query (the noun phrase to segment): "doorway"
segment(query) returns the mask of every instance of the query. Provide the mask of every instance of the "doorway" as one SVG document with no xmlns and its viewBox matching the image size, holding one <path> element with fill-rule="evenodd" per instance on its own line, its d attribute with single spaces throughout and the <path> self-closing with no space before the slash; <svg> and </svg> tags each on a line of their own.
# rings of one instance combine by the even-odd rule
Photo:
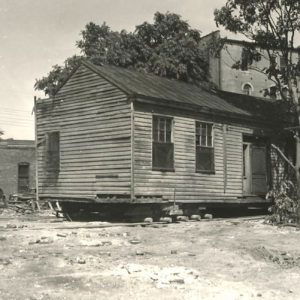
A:
<svg viewBox="0 0 300 300">
<path fill-rule="evenodd" d="M 18 193 L 24 193 L 29 191 L 29 163 L 19 163 L 18 166 Z"/>
<path fill-rule="evenodd" d="M 266 144 L 261 141 L 253 141 L 249 138 L 244 138 L 243 145 L 243 192 L 244 196 L 251 196 L 255 195 L 259 196 L 263 196 L 267 193 L 268 187 L 267 157 L 267 149 Z"/>
</svg>

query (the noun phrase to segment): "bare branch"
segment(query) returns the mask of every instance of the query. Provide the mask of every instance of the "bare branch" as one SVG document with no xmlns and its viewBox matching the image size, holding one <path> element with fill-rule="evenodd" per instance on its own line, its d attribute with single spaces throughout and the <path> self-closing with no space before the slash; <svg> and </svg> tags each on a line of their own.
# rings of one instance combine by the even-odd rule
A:
<svg viewBox="0 0 300 300">
<path fill-rule="evenodd" d="M 285 155 L 280 149 L 280 148 L 273 144 L 271 144 L 271 147 L 277 151 L 280 155 L 288 164 L 296 173 L 296 168 L 292 163 Z"/>
</svg>

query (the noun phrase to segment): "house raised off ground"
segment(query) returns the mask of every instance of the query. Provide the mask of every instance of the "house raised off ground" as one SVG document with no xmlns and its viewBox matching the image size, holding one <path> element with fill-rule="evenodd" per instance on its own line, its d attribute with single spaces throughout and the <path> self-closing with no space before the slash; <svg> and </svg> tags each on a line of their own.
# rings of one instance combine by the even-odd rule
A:
<svg viewBox="0 0 300 300">
<path fill-rule="evenodd" d="M 279 131 L 280 123 L 276 121 L 275 107 L 272 101 L 222 92 L 211 93 L 199 87 L 189 84 L 112 66 L 96 66 L 88 62 L 83 62 L 53 98 L 37 100 L 37 135 L 39 199 L 50 201 L 59 201 L 65 210 L 76 210 L 83 206 L 93 209 L 109 209 L 117 206 L 125 209 L 146 206 L 154 209 L 176 203 L 187 209 L 213 205 L 264 205 L 268 204 L 264 196 L 272 184 L 269 138 Z M 255 106 L 251 101 L 255 98 Z"/>
</svg>

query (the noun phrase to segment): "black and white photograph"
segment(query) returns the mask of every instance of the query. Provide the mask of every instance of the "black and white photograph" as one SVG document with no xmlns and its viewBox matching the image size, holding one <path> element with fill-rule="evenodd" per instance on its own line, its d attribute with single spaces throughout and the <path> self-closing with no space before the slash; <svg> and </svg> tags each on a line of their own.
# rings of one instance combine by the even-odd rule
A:
<svg viewBox="0 0 300 300">
<path fill-rule="evenodd" d="M 209 300 L 300 299 L 300 0 L 84 0 L 0 0 L 0 300 L 154 300 Z"/>
</svg>

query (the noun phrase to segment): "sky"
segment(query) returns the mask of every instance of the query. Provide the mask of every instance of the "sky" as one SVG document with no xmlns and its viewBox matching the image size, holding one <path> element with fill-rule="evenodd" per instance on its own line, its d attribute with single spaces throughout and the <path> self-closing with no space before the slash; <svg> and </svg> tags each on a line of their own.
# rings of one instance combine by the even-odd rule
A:
<svg viewBox="0 0 300 300">
<path fill-rule="evenodd" d="M 200 30 L 205 35 L 217 29 L 213 19 L 213 10 L 225 4 L 226 0 L 115 0 L 0 0 L 0 127 L 4 132 L 3 138 L 26 139 L 34 139 L 34 115 L 32 115 L 33 101 L 34 96 L 44 98 L 43 93 L 35 91 L 33 87 L 36 79 L 46 76 L 53 65 L 62 63 L 68 57 L 79 52 L 75 45 L 76 41 L 80 39 L 80 32 L 88 22 L 92 21 L 98 24 L 105 22 L 114 30 L 126 29 L 128 31 L 133 31 L 135 26 L 145 21 L 152 22 L 154 13 L 158 11 L 163 13 L 170 12 L 180 14 L 184 20 L 188 21 L 191 27 Z"/>
</svg>

